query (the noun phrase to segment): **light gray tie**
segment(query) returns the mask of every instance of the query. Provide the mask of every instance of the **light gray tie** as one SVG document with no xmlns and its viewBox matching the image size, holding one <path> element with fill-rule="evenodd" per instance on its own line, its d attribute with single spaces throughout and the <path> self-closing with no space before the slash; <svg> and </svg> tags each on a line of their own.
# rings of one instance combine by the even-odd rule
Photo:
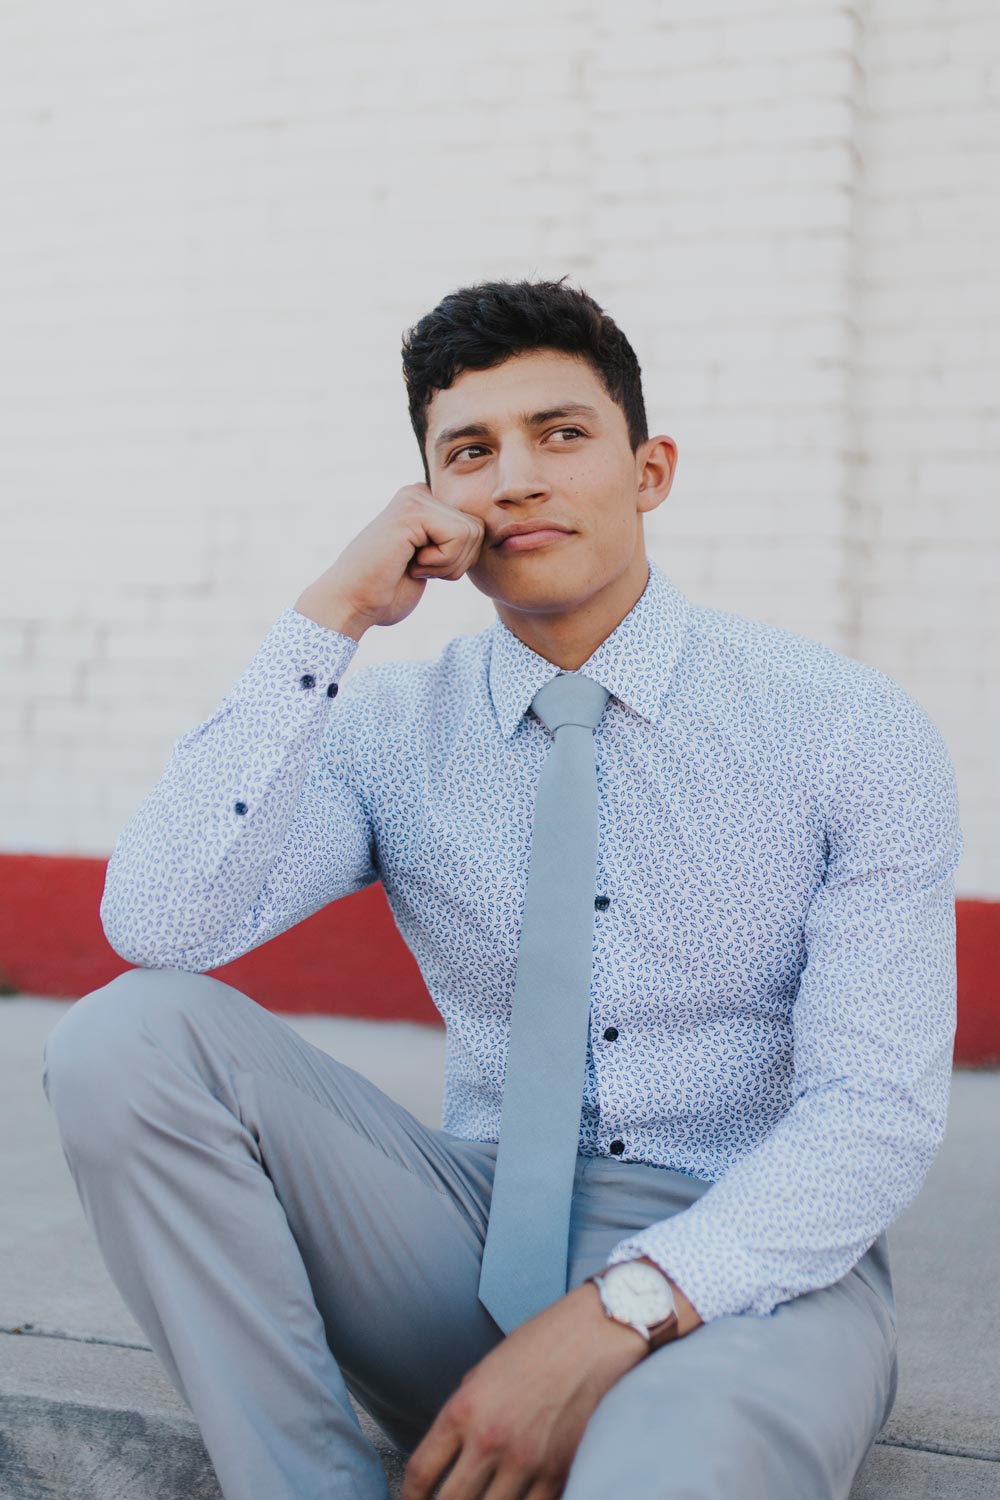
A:
<svg viewBox="0 0 1000 1500">
<path fill-rule="evenodd" d="M 596 865 L 598 844 L 598 795 L 593 735 L 610 693 L 594 680 L 575 672 L 552 677 L 535 695 L 530 706 L 556 738 L 540 773 L 536 794 L 531 855 L 517 965 L 495 1172 L 478 1297 L 505 1333 L 566 1294 L 570 1212 L 579 1140 L 589 1023 Z"/>
</svg>

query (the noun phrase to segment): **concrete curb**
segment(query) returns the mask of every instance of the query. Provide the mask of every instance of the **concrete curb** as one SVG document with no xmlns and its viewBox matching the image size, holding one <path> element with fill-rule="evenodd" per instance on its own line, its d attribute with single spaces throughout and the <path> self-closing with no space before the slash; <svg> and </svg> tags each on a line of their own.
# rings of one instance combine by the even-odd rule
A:
<svg viewBox="0 0 1000 1500">
<path fill-rule="evenodd" d="M 124 1500 L 221 1500 L 221 1491 L 194 1417 L 151 1351 L 122 1344 L 43 1334 L 0 1334 L 0 1500 Z M 938 1500 L 945 1495 L 977 1500 L 1000 1496 L 1000 1465 L 987 1458 L 937 1452 L 891 1441 L 892 1419 L 858 1475 L 849 1500 L 881 1500 L 896 1494 L 910 1500 Z M 397 1500 L 405 1461 L 364 1410 L 354 1403 L 362 1427 L 381 1457 L 393 1500 Z"/>
<path fill-rule="evenodd" d="M 150 1351 L 117 1344 L 77 1340 L 60 1336 L 0 1334 L 0 1500 L 175 1500 L 221 1500 L 222 1493 L 192 1412 L 168 1379 L 157 1356 Z M 405 1460 L 366 1413 L 354 1403 L 364 1432 L 380 1453 L 394 1500 L 401 1484 Z"/>
</svg>

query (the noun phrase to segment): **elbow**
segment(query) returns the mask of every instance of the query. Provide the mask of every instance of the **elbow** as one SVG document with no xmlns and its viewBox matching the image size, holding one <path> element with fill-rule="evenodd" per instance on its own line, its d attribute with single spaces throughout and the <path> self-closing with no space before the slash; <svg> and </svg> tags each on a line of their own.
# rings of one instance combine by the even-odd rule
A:
<svg viewBox="0 0 1000 1500">
<path fill-rule="evenodd" d="M 110 948 L 121 960 L 134 967 L 150 969 L 157 968 L 180 968 L 184 967 L 178 956 L 167 952 L 161 947 L 156 947 L 136 941 L 136 935 L 131 923 L 116 922 L 113 915 L 106 913 L 102 905 L 101 914 L 101 923 L 105 938 Z"/>
</svg>

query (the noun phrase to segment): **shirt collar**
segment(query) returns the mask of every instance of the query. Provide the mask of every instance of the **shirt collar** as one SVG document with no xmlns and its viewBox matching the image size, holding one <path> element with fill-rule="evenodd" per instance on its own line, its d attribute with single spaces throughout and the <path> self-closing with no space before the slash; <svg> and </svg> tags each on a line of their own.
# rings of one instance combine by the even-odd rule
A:
<svg viewBox="0 0 1000 1500">
<path fill-rule="evenodd" d="M 687 597 L 649 557 L 646 588 L 633 607 L 578 670 L 598 682 L 623 704 L 648 721 L 659 726 L 666 720 L 666 697 L 670 680 L 686 634 L 690 605 Z M 512 736 L 540 687 L 562 670 L 527 646 L 497 617 L 490 628 L 489 688 L 498 723 L 506 739 Z"/>
</svg>

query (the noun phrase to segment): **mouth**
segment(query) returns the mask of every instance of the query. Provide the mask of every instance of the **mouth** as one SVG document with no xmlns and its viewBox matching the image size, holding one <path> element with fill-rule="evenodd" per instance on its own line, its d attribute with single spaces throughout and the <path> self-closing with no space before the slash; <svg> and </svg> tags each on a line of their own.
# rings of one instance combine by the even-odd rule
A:
<svg viewBox="0 0 1000 1500">
<path fill-rule="evenodd" d="M 510 536 L 498 545 L 496 550 L 507 552 L 516 552 L 530 550 L 569 538 L 575 533 L 549 528 L 539 528 L 539 529 Z"/>
</svg>

